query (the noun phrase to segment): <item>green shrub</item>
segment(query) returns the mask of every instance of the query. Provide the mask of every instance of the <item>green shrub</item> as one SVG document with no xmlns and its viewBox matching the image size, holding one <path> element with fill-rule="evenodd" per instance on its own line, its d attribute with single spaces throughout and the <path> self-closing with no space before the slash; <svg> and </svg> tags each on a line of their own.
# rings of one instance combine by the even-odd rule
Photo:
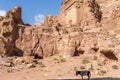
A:
<svg viewBox="0 0 120 80">
<path fill-rule="evenodd" d="M 63 31 L 64 34 L 68 34 L 68 32 L 65 28 Z"/>
<path fill-rule="evenodd" d="M 65 58 L 61 58 L 60 61 L 62 62 L 66 62 L 66 59 Z"/>
<path fill-rule="evenodd" d="M 98 63 L 98 66 L 102 66 L 102 64 L 100 63 Z"/>
<path fill-rule="evenodd" d="M 39 67 L 45 68 L 43 67 L 47 67 L 41 62 L 37 63 L 41 66 Z"/>
<path fill-rule="evenodd" d="M 14 70 L 8 68 L 7 71 L 9 73 L 10 73 Z"/>
<path fill-rule="evenodd" d="M 50 29 L 46 28 L 42 28 L 42 32 L 45 32 L 46 33 L 50 31 Z"/>
<path fill-rule="evenodd" d="M 84 66 L 80 66 L 80 69 L 85 69 L 85 67 Z"/>
<path fill-rule="evenodd" d="M 117 65 L 113 65 L 112 68 L 116 70 L 118 69 L 118 66 Z"/>
<path fill-rule="evenodd" d="M 97 68 L 98 71 L 101 69 Z"/>
<path fill-rule="evenodd" d="M 102 76 L 107 73 L 105 70 L 100 70 L 98 73 L 98 75 Z"/>
<path fill-rule="evenodd" d="M 94 56 L 93 59 L 94 60 L 96 61 L 97 60 L 97 56 Z"/>
<path fill-rule="evenodd" d="M 91 67 L 88 69 L 91 71 L 95 70 L 94 69 L 92 64 Z"/>
<path fill-rule="evenodd" d="M 104 74 L 107 73 L 105 70 L 100 70 L 100 72 Z"/>
<path fill-rule="evenodd" d="M 85 64 L 89 63 L 89 60 L 86 58 L 85 57 L 82 61 L 83 64 Z"/>
<path fill-rule="evenodd" d="M 66 62 L 66 60 L 67 59 L 63 58 L 63 56 L 60 56 L 59 58 L 60 62 Z"/>
<path fill-rule="evenodd" d="M 77 71 L 77 67 L 75 65 L 74 70 L 75 71 Z"/>
<path fill-rule="evenodd" d="M 55 61 L 60 60 L 57 58 L 52 59 Z"/>
</svg>

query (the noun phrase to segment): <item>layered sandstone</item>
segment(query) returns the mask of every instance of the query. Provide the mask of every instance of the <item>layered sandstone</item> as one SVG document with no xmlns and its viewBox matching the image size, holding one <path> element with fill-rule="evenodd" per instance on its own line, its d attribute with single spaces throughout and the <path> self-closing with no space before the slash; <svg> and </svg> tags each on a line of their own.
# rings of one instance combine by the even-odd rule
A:
<svg viewBox="0 0 120 80">
<path fill-rule="evenodd" d="M 35 56 L 35 58 L 42 58 L 51 56 L 57 54 L 59 54 L 67 56 L 75 56 L 85 54 L 92 54 L 97 53 L 95 54 L 99 57 L 102 55 L 106 57 L 107 59 L 118 60 L 120 56 L 120 52 L 119 48 L 120 44 L 120 33 L 119 29 L 120 23 L 119 25 L 120 17 L 120 5 L 120 1 L 118 0 L 100 0 L 102 1 L 96 0 L 63 0 L 61 7 L 60 13 L 56 16 L 48 16 L 44 22 L 43 24 L 32 26 L 23 24 L 21 17 L 21 8 L 17 7 L 13 9 L 7 13 L 6 17 L 0 17 L 0 26 L 1 30 L 0 35 L 1 35 L 0 40 L 1 49 L 1 54 L 10 55 L 14 55 Z"/>
<path fill-rule="evenodd" d="M 20 27 L 19 24 L 23 24 L 21 17 L 21 13 L 22 15 L 21 11 L 21 7 L 15 7 L 15 8 L 7 12 L 6 16 L 4 17 L 0 17 L 0 54 L 2 55 L 6 55 L 10 56 L 13 55 L 17 55 L 17 54 L 16 50 L 20 51 L 16 46 L 15 42 L 19 37 L 18 31 Z"/>
<path fill-rule="evenodd" d="M 59 16 L 59 20 L 60 20 L 62 24 L 67 24 L 67 25 L 71 24 L 74 25 L 78 25 L 82 27 L 83 28 L 89 28 L 96 27 L 96 24 L 101 21 L 102 13 L 100 9 L 100 7 L 98 3 L 94 0 L 63 0 L 62 7 L 61 5 L 61 10 Z"/>
</svg>

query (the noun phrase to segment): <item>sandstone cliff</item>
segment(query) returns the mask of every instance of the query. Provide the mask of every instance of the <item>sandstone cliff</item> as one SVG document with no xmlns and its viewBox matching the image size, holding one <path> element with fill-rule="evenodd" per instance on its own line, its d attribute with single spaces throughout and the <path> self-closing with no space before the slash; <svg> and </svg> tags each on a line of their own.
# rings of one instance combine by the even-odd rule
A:
<svg viewBox="0 0 120 80">
<path fill-rule="evenodd" d="M 18 50 L 16 46 L 15 42 L 19 37 L 18 31 L 20 27 L 19 24 L 23 24 L 21 17 L 21 8 L 19 7 L 15 7 L 15 8 L 9 11 L 8 12 L 6 15 L 6 17 L 0 17 L 0 54 L 3 55 L 9 55 L 7 56 L 17 55 L 16 49 L 17 50 Z"/>
<path fill-rule="evenodd" d="M 65 9 L 67 4 L 63 2 L 68 1 L 72 1 L 70 0 L 63 0 L 60 13 L 58 16 L 48 16 L 42 25 L 30 26 L 26 25 L 22 22 L 21 15 L 21 8 L 17 7 L 11 10 L 7 13 L 6 17 L 0 17 L 0 45 L 0 54 L 11 55 L 20 55 L 31 56 L 35 56 L 35 58 L 42 58 L 51 56 L 57 54 L 59 54 L 67 56 L 75 56 L 85 54 L 95 54 L 99 57 L 102 55 L 108 58 L 108 59 L 117 60 L 120 58 L 120 48 L 119 50 L 120 42 L 120 28 L 119 30 L 120 23 L 119 25 L 120 19 L 120 1 L 118 0 L 82 0 L 78 1 L 81 3 L 77 4 L 77 8 L 81 8 L 78 10 L 78 14 L 81 14 L 77 16 L 78 20 L 78 24 L 73 24 L 72 21 L 66 22 L 70 19 L 67 17 L 71 16 L 70 17 L 72 20 L 71 15 L 69 15 L 65 18 L 66 14 Z M 70 12 L 72 11 L 68 11 L 66 12 Z"/>
</svg>

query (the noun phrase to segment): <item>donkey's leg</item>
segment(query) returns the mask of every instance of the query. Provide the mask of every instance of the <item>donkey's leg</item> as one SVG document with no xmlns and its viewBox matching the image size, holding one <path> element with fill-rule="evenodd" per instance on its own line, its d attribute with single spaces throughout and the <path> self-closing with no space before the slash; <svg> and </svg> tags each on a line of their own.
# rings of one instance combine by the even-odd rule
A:
<svg viewBox="0 0 120 80">
<path fill-rule="evenodd" d="M 83 75 L 81 75 L 82 79 L 83 80 Z"/>
<path fill-rule="evenodd" d="M 88 73 L 87 76 L 88 76 L 88 80 L 90 80 L 91 74 L 92 73 Z"/>
</svg>

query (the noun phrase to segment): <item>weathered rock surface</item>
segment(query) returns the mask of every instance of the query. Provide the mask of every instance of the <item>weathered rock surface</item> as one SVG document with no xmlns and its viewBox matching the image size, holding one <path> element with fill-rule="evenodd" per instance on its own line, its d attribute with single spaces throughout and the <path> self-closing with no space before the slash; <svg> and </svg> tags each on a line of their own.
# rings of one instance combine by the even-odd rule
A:
<svg viewBox="0 0 120 80">
<path fill-rule="evenodd" d="M 21 17 L 21 8 L 17 7 L 7 13 L 6 17 L 0 17 L 0 26 L 1 30 L 0 35 L 0 54 L 12 55 L 16 55 L 33 56 L 36 58 L 42 58 L 51 56 L 56 54 L 60 54 L 68 56 L 75 56 L 83 54 L 92 54 L 96 53 L 96 55 L 102 55 L 109 59 L 118 60 L 120 57 L 120 47 L 119 49 L 120 43 L 120 29 L 119 31 L 120 21 L 120 1 L 118 0 L 100 0 L 102 1 L 96 0 L 78 0 L 78 2 L 75 1 L 77 0 L 63 0 L 60 13 L 58 16 L 48 16 L 44 22 L 43 24 L 32 26 L 30 26 L 23 24 Z M 75 14 L 76 16 L 75 18 L 70 14 Z M 111 56 L 116 56 L 114 57 L 116 58 L 112 59 Z M 113 51 L 111 52 L 108 51 Z"/>
<path fill-rule="evenodd" d="M 22 20 L 21 19 L 21 8 L 19 7 L 15 7 L 15 8 L 9 11 L 8 12 L 6 15 L 6 17 L 0 17 L 0 55 L 5 55 L 9 56 L 13 55 L 17 55 L 16 50 L 20 51 L 16 46 L 15 42 L 19 37 L 18 31 L 20 27 L 19 24 L 23 24 Z"/>
</svg>

